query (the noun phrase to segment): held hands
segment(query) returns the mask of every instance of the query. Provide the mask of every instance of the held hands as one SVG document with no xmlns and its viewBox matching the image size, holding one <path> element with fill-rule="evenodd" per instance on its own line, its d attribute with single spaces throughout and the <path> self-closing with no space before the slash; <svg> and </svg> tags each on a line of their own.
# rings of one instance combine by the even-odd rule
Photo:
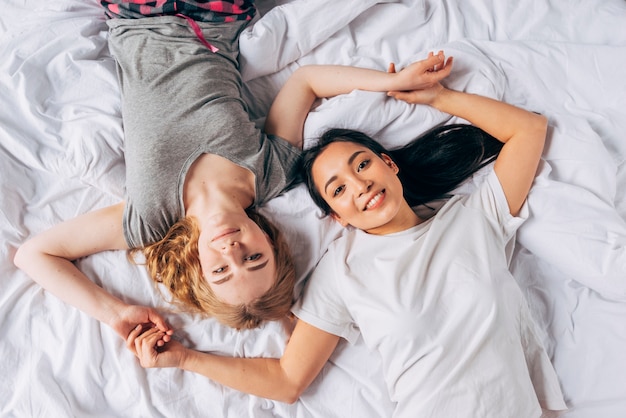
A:
<svg viewBox="0 0 626 418">
<path fill-rule="evenodd" d="M 186 349 L 179 341 L 171 340 L 169 334 L 153 327 L 146 330 L 141 325 L 137 325 L 130 333 L 126 340 L 127 348 L 135 354 L 138 358 L 142 367 L 149 368 L 180 367 L 183 363 L 186 351 Z M 168 341 L 166 346 L 162 342 L 166 337 Z"/>
<path fill-rule="evenodd" d="M 395 68 L 395 64 L 391 63 L 387 72 L 397 74 L 397 81 L 398 89 L 386 93 L 391 97 L 412 104 L 421 104 L 432 105 L 444 88 L 439 82 L 445 78 L 450 74 L 453 61 L 452 56 L 446 60 L 444 52 L 440 51 L 435 55 L 431 51 L 426 59 L 413 63 L 396 73 Z"/>
<path fill-rule="evenodd" d="M 149 307 L 136 305 L 127 305 L 116 312 L 116 316 L 108 323 L 126 342 L 127 348 L 140 359 L 140 364 L 144 367 L 169 367 L 178 365 L 185 348 L 179 343 L 172 340 L 173 331 L 161 315 L 154 309 Z"/>
<path fill-rule="evenodd" d="M 136 305 L 126 305 L 118 311 L 113 319 L 108 323 L 125 341 L 138 326 L 144 329 L 155 328 L 161 331 L 163 335 L 161 339 L 156 343 L 159 347 L 170 341 L 173 331 L 169 326 L 161 315 L 154 309 L 149 307 Z"/>
</svg>

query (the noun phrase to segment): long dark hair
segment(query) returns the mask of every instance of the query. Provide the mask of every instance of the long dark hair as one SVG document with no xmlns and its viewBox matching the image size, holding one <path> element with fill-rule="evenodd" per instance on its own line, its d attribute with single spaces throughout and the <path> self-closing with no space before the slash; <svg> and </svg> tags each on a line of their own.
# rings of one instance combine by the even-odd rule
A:
<svg viewBox="0 0 626 418">
<path fill-rule="evenodd" d="M 305 181 L 310 194 L 316 205 L 327 214 L 331 213 L 331 209 L 315 187 L 312 176 L 312 166 L 319 154 L 332 142 L 352 142 L 366 147 L 379 156 L 386 153 L 399 167 L 399 177 L 402 183 L 405 197 L 410 206 L 422 205 L 437 199 L 448 197 L 450 192 L 477 171 L 494 160 L 504 144 L 475 126 L 464 124 L 452 124 L 433 128 L 401 148 L 388 150 L 379 143 L 362 132 L 346 129 L 330 129 L 321 136 L 317 144 L 304 152 L 302 160 Z"/>
</svg>

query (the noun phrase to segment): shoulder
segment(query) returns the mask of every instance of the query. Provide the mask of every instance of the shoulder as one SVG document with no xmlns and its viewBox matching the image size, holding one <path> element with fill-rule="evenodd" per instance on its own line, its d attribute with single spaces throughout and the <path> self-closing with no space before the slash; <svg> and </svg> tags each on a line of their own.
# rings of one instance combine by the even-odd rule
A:
<svg viewBox="0 0 626 418">
<path fill-rule="evenodd" d="M 438 216 L 446 216 L 447 221 L 464 223 L 467 228 L 482 224 L 490 230 L 495 231 L 507 240 L 511 238 L 527 218 L 529 213 L 526 203 L 518 215 L 514 217 L 510 212 L 507 200 L 500 182 L 495 172 L 491 170 L 480 179 L 476 181 L 477 185 L 474 190 L 467 194 L 455 196 L 443 209 Z M 467 217 L 472 216 L 473 221 Z M 466 214 L 461 217 L 461 213 Z"/>
<path fill-rule="evenodd" d="M 472 180 L 473 184 L 470 191 L 457 197 L 467 207 L 477 208 L 486 214 L 502 222 L 515 218 L 524 219 L 527 217 L 527 210 L 524 208 L 517 217 L 511 215 L 503 187 L 495 171 L 491 169 L 479 177 Z"/>
</svg>

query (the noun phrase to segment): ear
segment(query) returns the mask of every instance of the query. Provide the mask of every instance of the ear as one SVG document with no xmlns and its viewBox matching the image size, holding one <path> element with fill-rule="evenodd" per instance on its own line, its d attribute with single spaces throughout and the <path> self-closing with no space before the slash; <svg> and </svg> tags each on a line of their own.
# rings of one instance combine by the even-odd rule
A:
<svg viewBox="0 0 626 418">
<path fill-rule="evenodd" d="M 349 225 L 348 222 L 344 221 L 339 215 L 334 212 L 330 212 L 330 217 L 342 225 L 342 227 L 346 227 Z"/>
<path fill-rule="evenodd" d="M 381 158 L 389 167 L 393 169 L 395 174 L 398 174 L 399 170 L 399 168 L 395 162 L 393 161 L 391 157 L 386 154 L 381 154 Z"/>
</svg>

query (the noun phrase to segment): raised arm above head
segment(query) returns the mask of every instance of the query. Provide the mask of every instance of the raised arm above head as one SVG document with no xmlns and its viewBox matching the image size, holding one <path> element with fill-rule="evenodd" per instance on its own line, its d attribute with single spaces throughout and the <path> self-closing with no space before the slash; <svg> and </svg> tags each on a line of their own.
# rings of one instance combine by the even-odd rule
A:
<svg viewBox="0 0 626 418">
<path fill-rule="evenodd" d="M 279 92 L 270 109 L 266 120 L 265 133 L 277 135 L 287 140 L 296 146 L 302 147 L 302 141 L 304 122 L 315 100 L 319 98 L 326 98 L 349 93 L 354 90 L 360 90 L 386 92 L 393 90 L 409 90 L 425 88 L 437 83 L 449 74 L 449 68 L 444 66 L 436 67 L 440 58 L 431 56 L 426 59 L 415 63 L 396 73 L 356 67 L 333 65 L 314 65 L 304 66 L 295 71 Z"/>
<path fill-rule="evenodd" d="M 495 163 L 495 170 L 506 196 L 511 214 L 517 215 L 527 196 L 535 176 L 546 138 L 547 120 L 544 116 L 486 97 L 447 89 L 438 82 L 430 87 L 408 91 L 392 91 L 389 95 L 409 103 L 429 105 L 442 111 L 464 119 L 485 131 L 505 144 L 502 149 Z M 452 65 L 452 57 L 446 61 L 442 51 L 437 55 L 446 68 Z"/>
</svg>

